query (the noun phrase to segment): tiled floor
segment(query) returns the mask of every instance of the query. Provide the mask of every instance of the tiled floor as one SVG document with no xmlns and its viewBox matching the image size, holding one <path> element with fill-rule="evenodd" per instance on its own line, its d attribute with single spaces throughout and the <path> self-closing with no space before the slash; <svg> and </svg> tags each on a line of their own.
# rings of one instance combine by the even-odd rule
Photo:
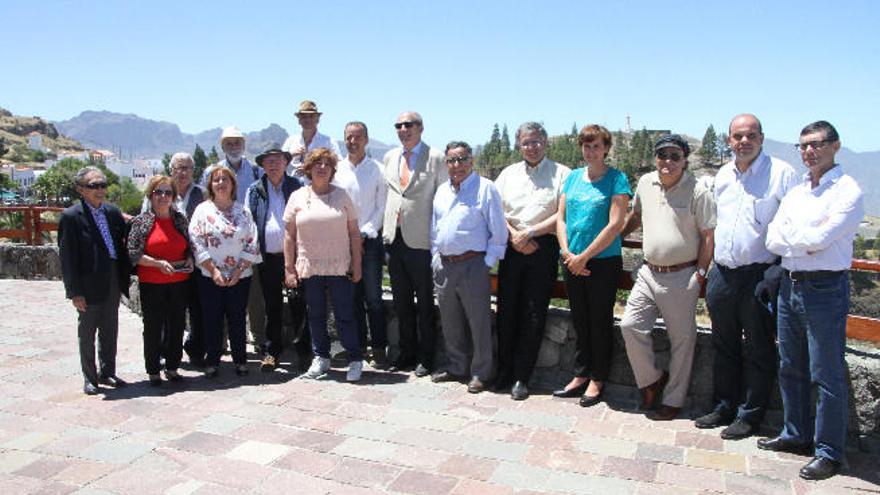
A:
<svg viewBox="0 0 880 495">
<path fill-rule="evenodd" d="M 428 494 L 633 493 L 684 495 L 690 493 L 847 493 L 880 491 L 880 459 L 853 451 L 848 471 L 821 484 L 801 481 L 796 474 L 806 458 L 759 451 L 753 439 L 736 442 L 722 441 L 715 431 L 696 430 L 688 419 L 652 424 L 625 402 L 581 409 L 575 399 L 561 400 L 537 393 L 524 402 L 513 402 L 504 394 L 469 395 L 458 383 L 433 384 L 426 378 L 366 370 L 361 384 L 344 383 L 344 370 L 335 370 L 326 381 L 308 381 L 284 370 L 262 374 L 254 362 L 250 375 L 240 379 L 227 364 L 217 380 L 205 380 L 194 370 L 184 369 L 185 382 L 154 389 L 147 386 L 142 363 L 141 321 L 124 307 L 120 308 L 119 374 L 133 384 L 123 390 L 102 389 L 101 396 L 83 396 L 76 349 L 75 314 L 59 282 L 0 280 L 0 494 L 43 493 L 197 494 L 254 493 L 355 494 L 382 493 Z"/>
</svg>

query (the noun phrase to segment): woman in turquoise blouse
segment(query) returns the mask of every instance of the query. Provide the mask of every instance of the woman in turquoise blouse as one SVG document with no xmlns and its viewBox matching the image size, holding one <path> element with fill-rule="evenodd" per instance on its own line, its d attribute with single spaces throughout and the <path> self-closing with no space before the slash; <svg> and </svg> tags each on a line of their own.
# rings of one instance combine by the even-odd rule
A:
<svg viewBox="0 0 880 495">
<path fill-rule="evenodd" d="M 610 369 L 612 349 L 613 310 L 622 264 L 620 233 L 622 229 L 631 191 L 625 174 L 607 164 L 606 160 L 612 145 L 612 136 L 606 128 L 596 125 L 589 125 L 580 130 L 578 141 L 586 164 L 569 175 L 562 189 L 557 220 L 557 236 L 560 244 L 564 275 L 577 342 L 575 377 L 562 389 L 554 392 L 556 397 L 573 397 L 581 395 L 580 405 L 586 407 L 599 403 Z"/>
</svg>

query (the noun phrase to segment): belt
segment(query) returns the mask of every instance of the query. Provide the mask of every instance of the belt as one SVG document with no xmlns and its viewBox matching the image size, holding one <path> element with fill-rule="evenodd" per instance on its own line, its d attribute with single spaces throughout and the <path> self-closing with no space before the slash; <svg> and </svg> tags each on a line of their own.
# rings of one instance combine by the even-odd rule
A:
<svg viewBox="0 0 880 495">
<path fill-rule="evenodd" d="M 793 271 L 783 270 L 786 277 L 793 281 L 803 281 L 827 278 L 841 275 L 844 271 L 825 270 L 807 271 Z"/>
<path fill-rule="evenodd" d="M 479 256 L 483 256 L 486 254 L 485 251 L 475 251 L 471 250 L 458 255 L 441 255 L 441 260 L 445 262 L 456 263 L 462 262 L 475 257 Z"/>
<path fill-rule="evenodd" d="M 692 261 L 666 266 L 661 266 L 655 265 L 647 261 L 645 263 L 652 271 L 660 273 L 667 273 L 676 272 L 689 267 L 697 265 L 697 260 L 692 260 Z"/>
<path fill-rule="evenodd" d="M 732 268 L 716 263 L 716 267 L 717 267 L 723 271 L 736 271 L 743 272 L 764 271 L 772 265 L 772 263 L 754 263 L 740 266 Z"/>
</svg>

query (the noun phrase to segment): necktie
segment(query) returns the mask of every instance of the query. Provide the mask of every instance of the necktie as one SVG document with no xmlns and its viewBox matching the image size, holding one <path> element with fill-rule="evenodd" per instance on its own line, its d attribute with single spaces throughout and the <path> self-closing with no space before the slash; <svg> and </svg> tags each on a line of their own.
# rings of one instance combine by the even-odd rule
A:
<svg viewBox="0 0 880 495">
<path fill-rule="evenodd" d="M 402 165 L 402 169 L 400 175 L 400 182 L 401 188 L 405 189 L 409 183 L 410 177 L 409 161 L 412 155 L 412 150 L 404 150 L 403 157 Z"/>
</svg>

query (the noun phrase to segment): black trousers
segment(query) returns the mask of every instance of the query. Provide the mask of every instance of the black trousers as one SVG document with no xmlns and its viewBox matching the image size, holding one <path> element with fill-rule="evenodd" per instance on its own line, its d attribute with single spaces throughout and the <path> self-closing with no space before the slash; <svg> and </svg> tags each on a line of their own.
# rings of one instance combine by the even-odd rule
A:
<svg viewBox="0 0 880 495">
<path fill-rule="evenodd" d="M 118 276 L 115 267 L 111 271 L 107 300 L 97 303 L 88 303 L 86 311 L 78 315 L 78 343 L 82 372 L 85 380 L 97 386 L 100 370 L 100 376 L 114 376 L 116 372 L 116 367 L 115 363 L 117 351 L 118 321 L 118 310 L 120 295 Z M 97 356 L 99 363 L 99 371 L 96 367 L 95 360 L 96 356 L 95 341 L 97 333 Z"/>
<path fill-rule="evenodd" d="M 266 340 L 263 345 L 263 351 L 277 358 L 282 352 L 284 347 L 283 324 L 283 314 L 284 264 L 284 254 L 265 253 L 263 257 L 263 262 L 256 266 L 259 271 L 261 285 L 265 308 Z"/>
<path fill-rule="evenodd" d="M 610 371 L 613 340 L 613 310 L 620 274 L 622 270 L 622 257 L 616 256 L 605 258 L 591 259 L 587 264 L 587 268 L 592 273 L 588 276 L 579 276 L 571 273 L 563 266 L 563 273 L 569 298 L 571 313 L 577 337 L 576 367 L 574 371 L 576 376 L 601 381 L 607 380 Z"/>
<path fill-rule="evenodd" d="M 774 320 L 767 308 L 763 307 L 754 295 L 755 287 L 762 279 L 769 264 L 755 264 L 733 269 L 716 265 L 707 279 L 706 301 L 712 323 L 712 337 L 714 352 L 713 379 L 716 410 L 726 415 L 734 415 L 753 424 L 759 424 L 763 418 L 776 376 L 776 366 L 778 362 L 775 338 L 776 329 Z"/>
<path fill-rule="evenodd" d="M 436 331 L 434 324 L 433 276 L 431 266 L 431 250 L 412 248 L 406 245 L 401 232 L 398 227 L 394 242 L 386 248 L 389 255 L 389 274 L 395 311 L 398 317 L 400 338 L 399 345 L 401 354 L 398 361 L 403 362 L 414 360 L 431 369 L 435 349 Z"/>
<path fill-rule="evenodd" d="M 199 298 L 197 280 L 200 272 L 197 267 L 186 282 L 185 295 L 185 306 L 189 316 L 190 328 L 189 332 L 186 336 L 184 344 L 184 349 L 188 356 L 191 362 L 199 363 L 204 361 L 206 354 L 204 343 L 204 334 L 201 304 Z"/>
<path fill-rule="evenodd" d="M 189 280 L 175 283 L 163 284 L 139 283 L 143 324 L 143 351 L 146 373 L 153 375 L 158 374 L 160 370 L 160 355 L 165 358 L 165 368 L 169 370 L 176 370 L 180 365 L 182 353 L 188 285 Z"/>
<path fill-rule="evenodd" d="M 500 384 L 516 381 L 528 382 L 532 374 L 544 334 L 547 311 L 558 269 L 559 247 L 555 235 L 544 235 L 534 239 L 540 248 L 530 255 L 525 255 L 508 246 L 504 259 L 500 262 L 498 276 L 497 320 L 498 336 L 498 369 L 496 381 Z"/>
</svg>

